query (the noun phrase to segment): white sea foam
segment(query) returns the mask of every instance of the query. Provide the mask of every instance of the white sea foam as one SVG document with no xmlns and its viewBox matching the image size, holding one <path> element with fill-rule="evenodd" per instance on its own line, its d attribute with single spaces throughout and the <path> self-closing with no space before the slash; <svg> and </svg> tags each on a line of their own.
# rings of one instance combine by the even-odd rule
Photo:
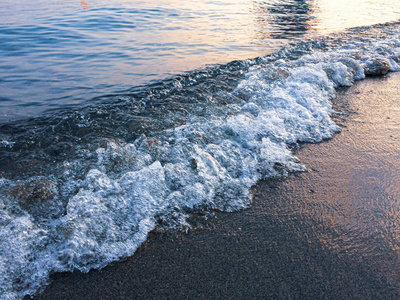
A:
<svg viewBox="0 0 400 300">
<path fill-rule="evenodd" d="M 101 268 L 111 262 L 132 255 L 161 219 L 171 226 L 179 224 L 187 226 L 185 219 L 191 210 L 198 208 L 220 210 L 229 212 L 245 208 L 251 203 L 250 187 L 263 178 L 282 176 L 293 171 L 304 171 L 306 167 L 300 164 L 289 148 L 298 142 L 318 142 L 330 137 L 340 129 L 330 117 L 333 112 L 330 101 L 335 95 L 335 88 L 349 85 L 364 78 L 364 67 L 373 60 L 385 61 L 393 72 L 400 70 L 399 62 L 400 44 L 398 28 L 387 33 L 388 38 L 365 41 L 361 44 L 350 42 L 328 51 L 314 51 L 294 60 L 287 59 L 283 50 L 278 60 L 251 67 L 233 93 L 244 100 L 245 105 L 232 107 L 233 115 L 226 117 L 210 116 L 206 118 L 193 117 L 184 125 L 166 130 L 156 137 L 148 138 L 144 136 L 130 144 L 110 142 L 107 146 L 96 151 L 97 160 L 82 180 L 75 179 L 72 168 L 67 167 L 77 162 L 66 162 L 64 173 L 60 177 L 70 179 L 62 181 L 55 178 L 36 178 L 29 181 L 0 180 L 0 241 L 0 291 L 3 299 L 15 299 L 37 292 L 46 284 L 50 272 L 80 270 L 86 272 L 93 268 Z M 59 198 L 75 191 L 68 199 L 66 215 L 57 218 Z M 38 201 L 50 208 L 51 213 L 38 209 L 33 209 L 29 201 Z M 35 192 L 38 200 L 28 198 Z M 34 184 L 39 185 L 40 190 L 32 189 Z"/>
<path fill-rule="evenodd" d="M 4 147 L 11 148 L 13 147 L 15 143 L 13 142 L 3 140 L 1 141 L 0 142 L 0 147 Z"/>
</svg>

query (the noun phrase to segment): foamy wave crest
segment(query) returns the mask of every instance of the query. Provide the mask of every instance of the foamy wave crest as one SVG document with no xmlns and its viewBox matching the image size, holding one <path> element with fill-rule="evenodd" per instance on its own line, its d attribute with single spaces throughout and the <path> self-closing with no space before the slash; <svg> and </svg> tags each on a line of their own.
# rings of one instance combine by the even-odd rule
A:
<svg viewBox="0 0 400 300">
<path fill-rule="evenodd" d="M 251 203 L 250 187 L 263 178 L 284 176 L 289 172 L 305 170 L 290 150 L 299 142 L 318 142 L 331 137 L 340 129 L 330 117 L 333 112 L 330 100 L 335 96 L 335 88 L 350 85 L 374 71 L 382 73 L 399 70 L 400 52 L 399 28 L 382 31 L 380 36 L 357 39 L 327 49 L 312 50 L 313 42 L 289 46 L 277 54 L 262 58 L 263 62 L 250 67 L 232 95 L 242 100 L 237 104 L 228 104 L 229 116 L 213 115 L 189 117 L 185 124 L 164 130 L 149 137 L 143 135 L 132 143 L 110 142 L 92 154 L 97 158 L 82 176 L 76 174 L 80 161 L 67 161 L 49 177 L 34 177 L 23 180 L 0 179 L 0 241 L 0 291 L 3 299 L 16 299 L 39 291 L 46 285 L 50 272 L 80 270 L 86 272 L 93 268 L 101 268 L 112 262 L 132 255 L 146 239 L 148 233 L 159 224 L 170 226 L 190 226 L 185 219 L 196 209 L 232 212 L 246 207 Z"/>
</svg>

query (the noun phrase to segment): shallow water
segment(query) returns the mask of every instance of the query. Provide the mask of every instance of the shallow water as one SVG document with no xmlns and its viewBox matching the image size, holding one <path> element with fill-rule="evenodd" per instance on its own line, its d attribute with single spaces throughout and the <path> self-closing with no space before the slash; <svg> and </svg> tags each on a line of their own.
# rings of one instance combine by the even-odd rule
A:
<svg viewBox="0 0 400 300">
<path fill-rule="evenodd" d="M 167 0 L 153 2 L 149 1 L 83 1 L 67 2 L 38 0 L 34 2 L 5 0 L 0 3 L 0 71 L 0 122 L 37 115 L 47 109 L 56 109 L 84 103 L 96 96 L 102 96 L 207 65 L 251 58 L 276 51 L 289 41 L 298 40 L 310 35 L 331 32 L 347 28 L 396 20 L 400 12 L 400 4 L 396 1 L 367 1 L 356 0 L 340 3 L 327 0 L 311 1 L 274 1 L 217 0 L 208 2 Z"/>
<path fill-rule="evenodd" d="M 188 4 L 163 2 L 155 7 L 140 2 L 133 8 L 125 1 L 119 7 L 82 2 L 77 6 L 56 2 L 44 8 L 25 6 L 22 21 L 20 12 L 2 4 L 3 15 L 1 29 L 5 37 L 3 63 L 10 71 L 1 81 L 6 101 L 1 110 L 24 118 L 0 125 L 0 255 L 0 291 L 11 299 L 38 292 L 47 284 L 49 273 L 100 268 L 112 262 L 132 255 L 155 227 L 188 228 L 186 220 L 195 210 L 219 210 L 229 212 L 246 208 L 251 202 L 250 187 L 262 178 L 281 177 L 291 172 L 305 170 L 292 153 L 298 142 L 319 142 L 333 136 L 340 129 L 330 117 L 335 113 L 330 102 L 339 87 L 350 86 L 356 81 L 365 78 L 364 69 L 380 64 L 390 71 L 400 71 L 400 28 L 398 22 L 339 31 L 349 26 L 344 22 L 329 26 L 318 18 L 318 8 L 322 10 L 324 2 L 239 2 L 228 4 L 212 2 L 195 10 Z M 231 24 L 251 24 L 253 9 L 268 19 L 256 18 L 261 36 L 248 35 L 248 27 Z M 386 10 L 386 19 L 392 19 L 396 5 L 380 2 Z M 189 71 L 160 80 L 168 74 Z M 182 43 L 173 42 L 175 36 L 182 37 Z M 197 29 L 194 37 L 186 28 Z M 221 63 L 204 68 L 207 62 Z M 10 100 L 8 94 L 22 99 Z M 267 51 L 271 54 L 252 58 Z M 153 79 L 158 79 L 151 83 L 137 86 Z M 276 50 L 289 41 L 296 41 Z M 48 107 L 54 108 L 37 115 Z M 28 120 L 27 114 L 37 116 Z M 52 95 L 52 100 L 42 95 Z M 5 18 L 6 9 L 11 11 Z M 172 65 L 163 64 L 164 59 Z"/>
</svg>

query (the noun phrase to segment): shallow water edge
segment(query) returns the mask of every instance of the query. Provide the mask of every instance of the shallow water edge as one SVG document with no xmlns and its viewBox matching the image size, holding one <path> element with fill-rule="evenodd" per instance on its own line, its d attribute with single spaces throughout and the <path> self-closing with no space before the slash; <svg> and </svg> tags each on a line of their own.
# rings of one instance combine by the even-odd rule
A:
<svg viewBox="0 0 400 300">
<path fill-rule="evenodd" d="M 285 179 L 260 181 L 253 190 L 254 198 L 250 208 L 234 213 L 217 213 L 207 221 L 200 217 L 192 219 L 198 229 L 184 233 L 171 232 L 151 233 L 148 240 L 132 257 L 99 271 L 94 270 L 85 275 L 77 272 L 56 275 L 53 282 L 38 299 L 82 298 L 123 299 L 130 296 L 139 299 L 158 298 L 180 299 L 190 297 L 203 299 L 212 298 L 230 298 L 235 299 L 269 297 L 276 299 L 300 298 L 305 299 L 328 299 L 334 297 L 338 299 L 396 299 L 400 296 L 399 255 L 398 212 L 400 191 L 397 184 L 399 177 L 399 154 L 395 146 L 399 142 L 400 106 L 399 73 L 382 78 L 367 79 L 339 93 L 333 104 L 343 113 L 341 124 L 342 131 L 330 140 L 317 144 L 305 144 L 295 154 L 308 167 L 308 171 L 291 175 Z"/>
</svg>

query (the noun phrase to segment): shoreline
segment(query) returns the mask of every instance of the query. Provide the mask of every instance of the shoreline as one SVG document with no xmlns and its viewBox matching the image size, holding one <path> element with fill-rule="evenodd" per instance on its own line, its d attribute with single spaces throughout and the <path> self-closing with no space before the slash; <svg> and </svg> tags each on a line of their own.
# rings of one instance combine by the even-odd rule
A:
<svg viewBox="0 0 400 300">
<path fill-rule="evenodd" d="M 152 232 L 148 239 L 132 257 L 99 270 L 93 270 L 86 274 L 78 272 L 52 275 L 52 283 L 36 299 L 249 299 L 271 298 L 276 299 L 394 299 L 400 297 L 400 216 L 396 216 L 400 206 L 400 188 L 395 185 L 400 179 L 400 151 L 395 151 L 399 148 L 400 138 L 400 73 L 390 73 L 389 76 L 366 79 L 343 91 L 339 91 L 338 96 L 333 102 L 347 117 L 338 119 L 343 131 L 330 140 L 317 144 L 304 144 L 296 151 L 296 155 L 307 168 L 308 172 L 292 174 L 286 179 L 261 181 L 253 189 L 254 199 L 250 208 L 232 213 L 217 213 L 208 220 L 194 217 L 192 221 L 197 225 L 198 229 L 184 233 L 172 231 Z"/>
</svg>

